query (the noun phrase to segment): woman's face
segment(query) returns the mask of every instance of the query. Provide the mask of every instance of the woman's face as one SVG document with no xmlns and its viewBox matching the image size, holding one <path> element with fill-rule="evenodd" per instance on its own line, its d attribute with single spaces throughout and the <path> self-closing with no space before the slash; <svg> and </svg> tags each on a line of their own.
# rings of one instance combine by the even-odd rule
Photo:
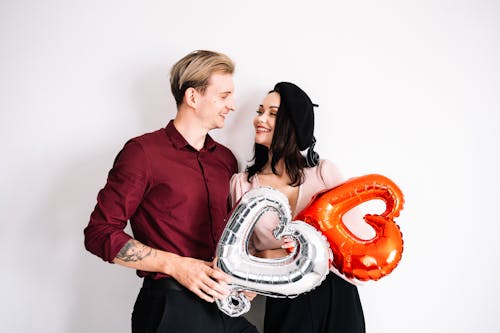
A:
<svg viewBox="0 0 500 333">
<path fill-rule="evenodd" d="M 272 92 L 267 95 L 264 99 L 257 112 L 257 114 L 253 121 L 255 129 L 255 142 L 270 148 L 273 136 L 277 114 L 280 103 L 280 96 L 277 92 Z"/>
</svg>

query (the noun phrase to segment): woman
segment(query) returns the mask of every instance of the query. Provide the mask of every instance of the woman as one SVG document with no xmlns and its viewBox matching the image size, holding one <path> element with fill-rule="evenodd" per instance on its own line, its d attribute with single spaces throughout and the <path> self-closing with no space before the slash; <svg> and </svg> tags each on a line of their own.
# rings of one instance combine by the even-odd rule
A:
<svg viewBox="0 0 500 333">
<path fill-rule="evenodd" d="M 265 98 L 254 119 L 255 135 L 255 148 L 254 163 L 247 168 L 246 172 L 233 175 L 231 182 L 231 198 L 234 205 L 242 195 L 250 189 L 262 186 L 270 186 L 280 191 L 288 197 L 293 217 L 302 210 L 316 193 L 339 185 L 343 180 L 338 170 L 333 163 L 327 160 L 320 160 L 318 154 L 314 151 L 315 139 L 313 135 L 314 123 L 313 103 L 304 91 L 292 83 L 279 82 Z M 273 333 L 296 332 L 365 332 L 364 316 L 358 293 L 357 288 L 331 272 L 320 286 L 293 299 L 283 298 L 267 298 L 264 322 L 264 332 Z M 254 255 L 269 258 L 283 257 L 287 254 L 284 248 L 290 244 L 275 239 L 272 232 L 278 221 L 267 216 L 259 221 L 255 227 L 249 246 L 249 251 L 254 251 Z M 300 153 L 308 148 L 306 158 Z"/>
</svg>

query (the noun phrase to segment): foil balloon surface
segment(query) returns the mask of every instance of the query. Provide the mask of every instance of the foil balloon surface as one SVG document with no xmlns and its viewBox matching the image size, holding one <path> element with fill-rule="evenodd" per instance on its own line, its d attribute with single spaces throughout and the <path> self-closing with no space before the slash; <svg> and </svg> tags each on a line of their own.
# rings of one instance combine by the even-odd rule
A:
<svg viewBox="0 0 500 333">
<path fill-rule="evenodd" d="M 399 227 L 394 221 L 403 207 L 404 199 L 401 191 L 396 184 L 386 177 L 375 174 L 371 174 L 347 180 L 347 181 L 339 186 L 315 196 L 306 208 L 299 213 L 296 218 L 306 222 L 318 229 L 327 237 L 334 256 L 332 271 L 355 285 L 357 281 L 366 281 L 377 280 L 392 272 L 401 260 L 403 249 L 403 239 Z M 375 237 L 365 240 L 356 237 L 345 225 L 342 221 L 343 214 L 364 202 L 374 199 L 382 199 L 386 205 L 385 211 L 381 215 L 371 214 L 364 215 L 364 220 L 375 230 Z"/>
<path fill-rule="evenodd" d="M 267 187 L 262 187 L 248 191 L 234 208 L 218 244 L 216 253 L 217 259 L 217 266 L 232 277 L 229 287 L 230 295 L 224 299 L 216 301 L 219 309 L 228 315 L 234 317 L 242 315 L 250 309 L 250 303 L 246 298 L 242 291 L 246 290 L 272 297 L 294 297 L 319 285 L 325 278 L 328 273 L 332 258 L 332 254 L 325 236 L 313 227 L 301 221 L 291 221 L 291 212 L 287 197 L 277 190 Z M 248 244 L 254 228 L 261 216 L 270 210 L 277 214 L 279 222 L 273 233 L 277 240 L 287 237 L 295 241 L 296 245 L 293 251 L 286 256 L 281 258 L 270 259 L 255 257 L 249 253 Z"/>
</svg>

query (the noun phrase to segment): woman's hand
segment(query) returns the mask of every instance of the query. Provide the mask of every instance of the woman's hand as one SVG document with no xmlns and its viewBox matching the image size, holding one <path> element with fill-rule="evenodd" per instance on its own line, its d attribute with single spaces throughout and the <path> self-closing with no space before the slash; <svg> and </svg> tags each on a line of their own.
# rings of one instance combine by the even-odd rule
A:
<svg viewBox="0 0 500 333">
<path fill-rule="evenodd" d="M 284 257 L 288 255 L 288 252 L 284 249 L 270 249 L 268 250 L 258 251 L 253 255 L 260 258 L 273 259 L 280 258 Z"/>
<path fill-rule="evenodd" d="M 285 236 L 283 245 L 280 247 L 283 249 L 285 249 L 288 254 L 293 252 L 297 245 L 297 243 L 293 238 L 287 237 L 286 238 Z"/>
<path fill-rule="evenodd" d="M 256 297 L 257 293 L 249 291 L 243 291 L 244 294 L 246 298 L 250 301 L 251 301 Z"/>
</svg>

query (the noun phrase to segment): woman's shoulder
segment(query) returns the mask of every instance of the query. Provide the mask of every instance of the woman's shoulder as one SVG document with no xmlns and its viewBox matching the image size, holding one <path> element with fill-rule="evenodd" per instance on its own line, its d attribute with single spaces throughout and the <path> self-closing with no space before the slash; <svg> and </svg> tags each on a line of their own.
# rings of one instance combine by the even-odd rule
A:
<svg viewBox="0 0 500 333">
<path fill-rule="evenodd" d="M 330 160 L 326 159 L 321 159 L 323 160 L 320 160 L 319 168 L 322 173 L 328 172 L 329 173 L 339 173 L 340 175 L 340 171 L 336 164 Z"/>
<path fill-rule="evenodd" d="M 231 184 L 240 184 L 246 182 L 247 182 L 248 174 L 247 172 L 239 172 L 241 173 L 236 173 L 232 175 L 231 180 L 230 179 Z"/>
<path fill-rule="evenodd" d="M 327 159 L 321 159 L 318 165 L 314 167 L 305 169 L 306 180 L 312 177 L 323 183 L 326 188 L 331 188 L 338 185 L 343 181 L 343 177 L 339 169 L 336 164 L 331 161 Z"/>
<path fill-rule="evenodd" d="M 313 167 L 305 168 L 304 171 L 305 172 L 309 174 L 316 174 L 320 175 L 325 172 L 337 172 L 338 170 L 337 166 L 330 160 L 326 159 L 320 159 L 318 164 L 317 165 Z"/>
<path fill-rule="evenodd" d="M 248 172 L 240 172 L 232 175 L 230 182 L 230 190 L 231 200 L 232 204 L 236 203 L 240 199 L 243 194 L 247 192 L 251 189 L 258 186 L 254 179 L 250 182 L 248 180 Z"/>
</svg>

